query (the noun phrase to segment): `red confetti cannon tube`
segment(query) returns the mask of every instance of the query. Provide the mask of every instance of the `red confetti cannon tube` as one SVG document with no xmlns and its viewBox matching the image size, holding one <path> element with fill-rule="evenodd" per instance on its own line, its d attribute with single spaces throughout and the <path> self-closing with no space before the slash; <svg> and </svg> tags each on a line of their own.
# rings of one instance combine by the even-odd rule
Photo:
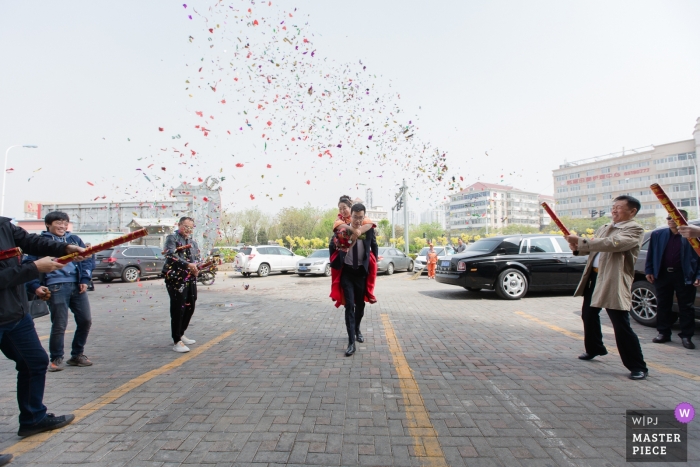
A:
<svg viewBox="0 0 700 467">
<path fill-rule="evenodd" d="M 186 244 L 188 245 L 183 245 L 176 248 L 175 251 L 176 252 L 178 252 L 191 248 L 192 245 L 190 244 Z"/>
<path fill-rule="evenodd" d="M 75 258 L 79 256 L 90 256 L 96 253 L 131 241 L 148 235 L 148 231 L 144 228 L 139 230 L 138 230 L 111 240 L 98 244 L 86 249 L 83 253 L 74 253 L 55 259 L 55 261 L 61 264 L 66 264 L 70 262 Z"/>
<path fill-rule="evenodd" d="M 0 251 L 0 260 L 4 260 L 20 256 L 23 254 L 21 248 L 17 247 L 16 247 L 9 249 Z"/>
<path fill-rule="evenodd" d="M 570 235 L 569 230 L 565 226 L 547 203 L 544 202 L 540 204 L 543 207 L 550 217 L 559 228 L 564 236 Z"/>
<path fill-rule="evenodd" d="M 684 226 L 688 225 L 686 220 L 675 206 L 671 200 L 666 194 L 659 184 L 652 184 L 650 188 L 663 206 L 666 209 L 670 216 L 678 226 Z M 700 255 L 700 240 L 697 238 L 689 238 L 687 239 L 697 254 Z"/>
</svg>

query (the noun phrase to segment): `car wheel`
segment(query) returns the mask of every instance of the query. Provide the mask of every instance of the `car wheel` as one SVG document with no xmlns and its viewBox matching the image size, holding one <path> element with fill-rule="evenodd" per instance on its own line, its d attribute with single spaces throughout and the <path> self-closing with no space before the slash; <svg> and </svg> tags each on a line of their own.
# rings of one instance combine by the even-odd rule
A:
<svg viewBox="0 0 700 467">
<path fill-rule="evenodd" d="M 264 277 L 268 276 L 270 272 L 270 268 L 268 264 L 264 263 L 261 263 L 259 267 L 257 273 L 259 277 Z"/>
<path fill-rule="evenodd" d="M 306 274 L 304 273 L 298 273 L 298 276 L 301 277 L 305 277 Z"/>
<path fill-rule="evenodd" d="M 474 287 L 465 287 L 465 289 L 471 292 L 477 292 L 481 290 L 480 288 Z"/>
<path fill-rule="evenodd" d="M 100 282 L 107 283 L 112 282 L 113 280 L 113 278 L 105 276 L 99 278 Z"/>
<path fill-rule="evenodd" d="M 324 272 L 324 276 L 329 277 L 331 276 L 331 268 L 330 263 L 326 265 Z"/>
<path fill-rule="evenodd" d="M 642 324 L 648 326 L 655 327 L 657 322 L 657 298 L 655 286 L 645 280 L 633 283 L 631 290 L 632 298 L 631 312 L 633 319 Z"/>
<path fill-rule="evenodd" d="M 414 268 L 414 262 L 410 260 L 409 265 L 407 269 L 407 272 L 413 272 Z"/>
<path fill-rule="evenodd" d="M 393 263 L 389 263 L 387 267 L 386 274 L 388 275 L 392 275 L 394 271 L 394 267 Z"/>
<path fill-rule="evenodd" d="M 123 272 L 122 273 L 122 279 L 125 283 L 126 282 L 132 283 L 138 280 L 140 275 L 140 271 L 135 267 L 131 266 L 126 268 L 125 268 Z"/>
<path fill-rule="evenodd" d="M 500 298 L 511 300 L 516 300 L 521 298 L 526 294 L 528 287 L 528 282 L 524 273 L 517 269 L 507 269 L 500 273 L 496 282 L 496 292 Z"/>
<path fill-rule="evenodd" d="M 244 277 L 250 277 L 251 275 L 251 273 L 242 273 Z"/>
</svg>

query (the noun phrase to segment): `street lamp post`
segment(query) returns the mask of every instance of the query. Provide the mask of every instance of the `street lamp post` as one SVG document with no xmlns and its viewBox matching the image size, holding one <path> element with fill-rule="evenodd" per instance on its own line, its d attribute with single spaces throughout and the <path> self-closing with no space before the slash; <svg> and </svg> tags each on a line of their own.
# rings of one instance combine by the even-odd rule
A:
<svg viewBox="0 0 700 467">
<path fill-rule="evenodd" d="M 2 200 L 0 206 L 0 215 L 4 215 L 4 207 L 5 199 L 6 183 L 7 163 L 8 155 L 10 150 L 15 147 L 32 148 L 39 148 L 35 145 L 15 145 L 8 147 L 5 154 L 4 165 L 3 177 Z"/>
</svg>

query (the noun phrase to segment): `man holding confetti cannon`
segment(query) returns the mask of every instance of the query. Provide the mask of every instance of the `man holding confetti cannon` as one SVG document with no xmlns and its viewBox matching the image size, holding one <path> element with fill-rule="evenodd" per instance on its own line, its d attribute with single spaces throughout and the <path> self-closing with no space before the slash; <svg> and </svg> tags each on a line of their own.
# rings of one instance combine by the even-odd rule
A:
<svg viewBox="0 0 700 467">
<path fill-rule="evenodd" d="M 73 314 L 76 324 L 76 328 L 72 342 L 71 357 L 66 363 L 71 366 L 84 367 L 91 366 L 92 362 L 84 355 L 84 350 L 92 323 L 90 305 L 86 292 L 91 280 L 91 271 L 94 267 L 94 262 L 91 257 L 80 263 L 68 262 L 63 269 L 51 272 L 26 284 L 27 292 L 45 300 L 49 293 L 48 303 L 52 322 L 49 344 L 50 361 L 48 371 L 53 372 L 64 370 L 64 339 L 70 310 Z M 41 236 L 52 240 L 85 248 L 83 241 L 79 237 L 68 232 L 69 217 L 66 213 L 55 211 L 45 215 L 46 231 L 42 232 Z M 30 254 L 26 256 L 25 261 L 34 261 L 39 258 Z"/>
<path fill-rule="evenodd" d="M 635 264 L 643 239 L 644 229 L 633 219 L 642 206 L 635 197 L 625 195 L 614 198 L 611 213 L 613 222 L 600 227 L 591 240 L 569 234 L 565 236 L 574 255 L 590 255 L 579 285 L 574 295 L 583 296 L 582 317 L 584 328 L 585 353 L 579 356 L 582 361 L 608 354 L 603 342 L 599 313 L 605 307 L 613 326 L 618 350 L 623 363 L 630 371 L 629 379 L 644 380 L 648 374 L 638 337 L 630 326 L 629 311 L 631 307 L 631 288 L 634 278 Z"/>
<path fill-rule="evenodd" d="M 20 412 L 19 421 L 20 426 L 18 435 L 24 437 L 65 426 L 75 420 L 73 415 L 56 416 L 48 413 L 43 401 L 46 373 L 49 362 L 48 357 L 37 335 L 29 310 L 24 283 L 38 278 L 41 273 L 49 273 L 62 269 L 65 265 L 55 261 L 50 257 L 68 254 L 78 255 L 85 250 L 77 245 L 57 242 L 47 238 L 27 233 L 23 228 L 12 225 L 9 218 L 0 217 L 0 259 L 0 299 L 0 349 L 6 357 L 14 361 L 18 372 L 17 385 L 17 398 Z M 28 253 L 43 257 L 35 261 L 20 264 L 21 251 L 17 247 Z M 16 249 L 17 256 L 12 258 L 2 254 L 7 249 Z M 76 256 L 74 260 L 83 261 L 84 257 Z"/>
<path fill-rule="evenodd" d="M 178 224 L 178 229 L 175 233 L 168 235 L 165 241 L 164 252 L 167 258 L 163 271 L 166 286 L 170 299 L 171 330 L 174 343 L 173 350 L 180 353 L 191 351 L 187 346 L 195 343 L 195 340 L 187 338 L 184 334 L 188 327 L 191 318 L 194 312 L 197 295 L 196 279 L 199 271 L 198 266 L 200 251 L 196 242 L 191 236 L 195 227 L 193 219 L 189 217 L 182 217 Z"/>
</svg>

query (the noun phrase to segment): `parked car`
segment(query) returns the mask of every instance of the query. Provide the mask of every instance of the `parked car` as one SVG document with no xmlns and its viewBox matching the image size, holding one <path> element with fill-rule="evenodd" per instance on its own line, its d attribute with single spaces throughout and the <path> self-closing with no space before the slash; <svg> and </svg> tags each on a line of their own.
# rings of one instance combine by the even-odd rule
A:
<svg viewBox="0 0 700 467">
<path fill-rule="evenodd" d="M 165 262 L 165 258 L 162 253 L 160 248 L 140 245 L 123 245 L 96 253 L 95 262 L 95 268 L 92 272 L 92 279 L 98 279 L 102 282 L 110 282 L 119 277 L 125 282 L 135 282 L 141 277 L 160 276 Z"/>
<path fill-rule="evenodd" d="M 308 274 L 321 274 L 328 277 L 331 276 L 330 257 L 330 253 L 329 249 L 321 249 L 313 252 L 307 257 L 298 260 L 295 269 L 295 273 L 302 277 Z"/>
<path fill-rule="evenodd" d="M 646 232 L 639 256 L 635 265 L 635 278 L 632 287 L 632 299 L 631 316 L 638 322 L 644 325 L 655 327 L 657 320 L 657 299 L 655 286 L 647 281 L 645 273 L 645 265 L 651 232 Z M 695 304 L 695 315 L 696 319 L 700 319 L 700 287 L 696 293 Z M 673 310 L 675 315 L 672 319 L 672 323 L 676 322 L 678 318 L 678 313 L 677 298 L 674 294 Z M 700 225 L 700 220 L 697 220 L 688 222 L 693 225 Z"/>
<path fill-rule="evenodd" d="M 425 247 L 420 250 L 415 260 L 415 270 L 421 270 L 421 274 L 423 273 L 427 273 L 427 255 L 430 247 Z M 453 255 L 455 252 L 454 248 L 450 246 L 443 247 L 439 246 L 435 246 L 434 249 L 438 255 L 438 265 L 440 261 L 446 257 Z"/>
<path fill-rule="evenodd" d="M 378 250 L 380 259 L 377 264 L 378 274 L 383 272 L 390 276 L 395 270 L 405 270 L 409 272 L 413 271 L 414 267 L 414 261 L 403 252 L 393 247 L 380 247 Z"/>
<path fill-rule="evenodd" d="M 242 247 L 234 259 L 234 270 L 248 277 L 253 273 L 257 273 L 258 277 L 266 277 L 272 272 L 278 272 L 287 273 L 295 270 L 298 260 L 305 257 L 296 254 L 284 247 L 266 245 Z"/>
<path fill-rule="evenodd" d="M 511 300 L 520 299 L 530 290 L 574 290 L 579 282 L 588 257 L 573 255 L 566 241 L 562 236 L 533 234 L 529 235 L 499 236 L 479 240 L 466 246 L 466 251 L 439 260 L 436 272 L 436 282 L 460 286 L 470 291 L 485 289 L 495 290 L 499 297 Z"/>
</svg>

